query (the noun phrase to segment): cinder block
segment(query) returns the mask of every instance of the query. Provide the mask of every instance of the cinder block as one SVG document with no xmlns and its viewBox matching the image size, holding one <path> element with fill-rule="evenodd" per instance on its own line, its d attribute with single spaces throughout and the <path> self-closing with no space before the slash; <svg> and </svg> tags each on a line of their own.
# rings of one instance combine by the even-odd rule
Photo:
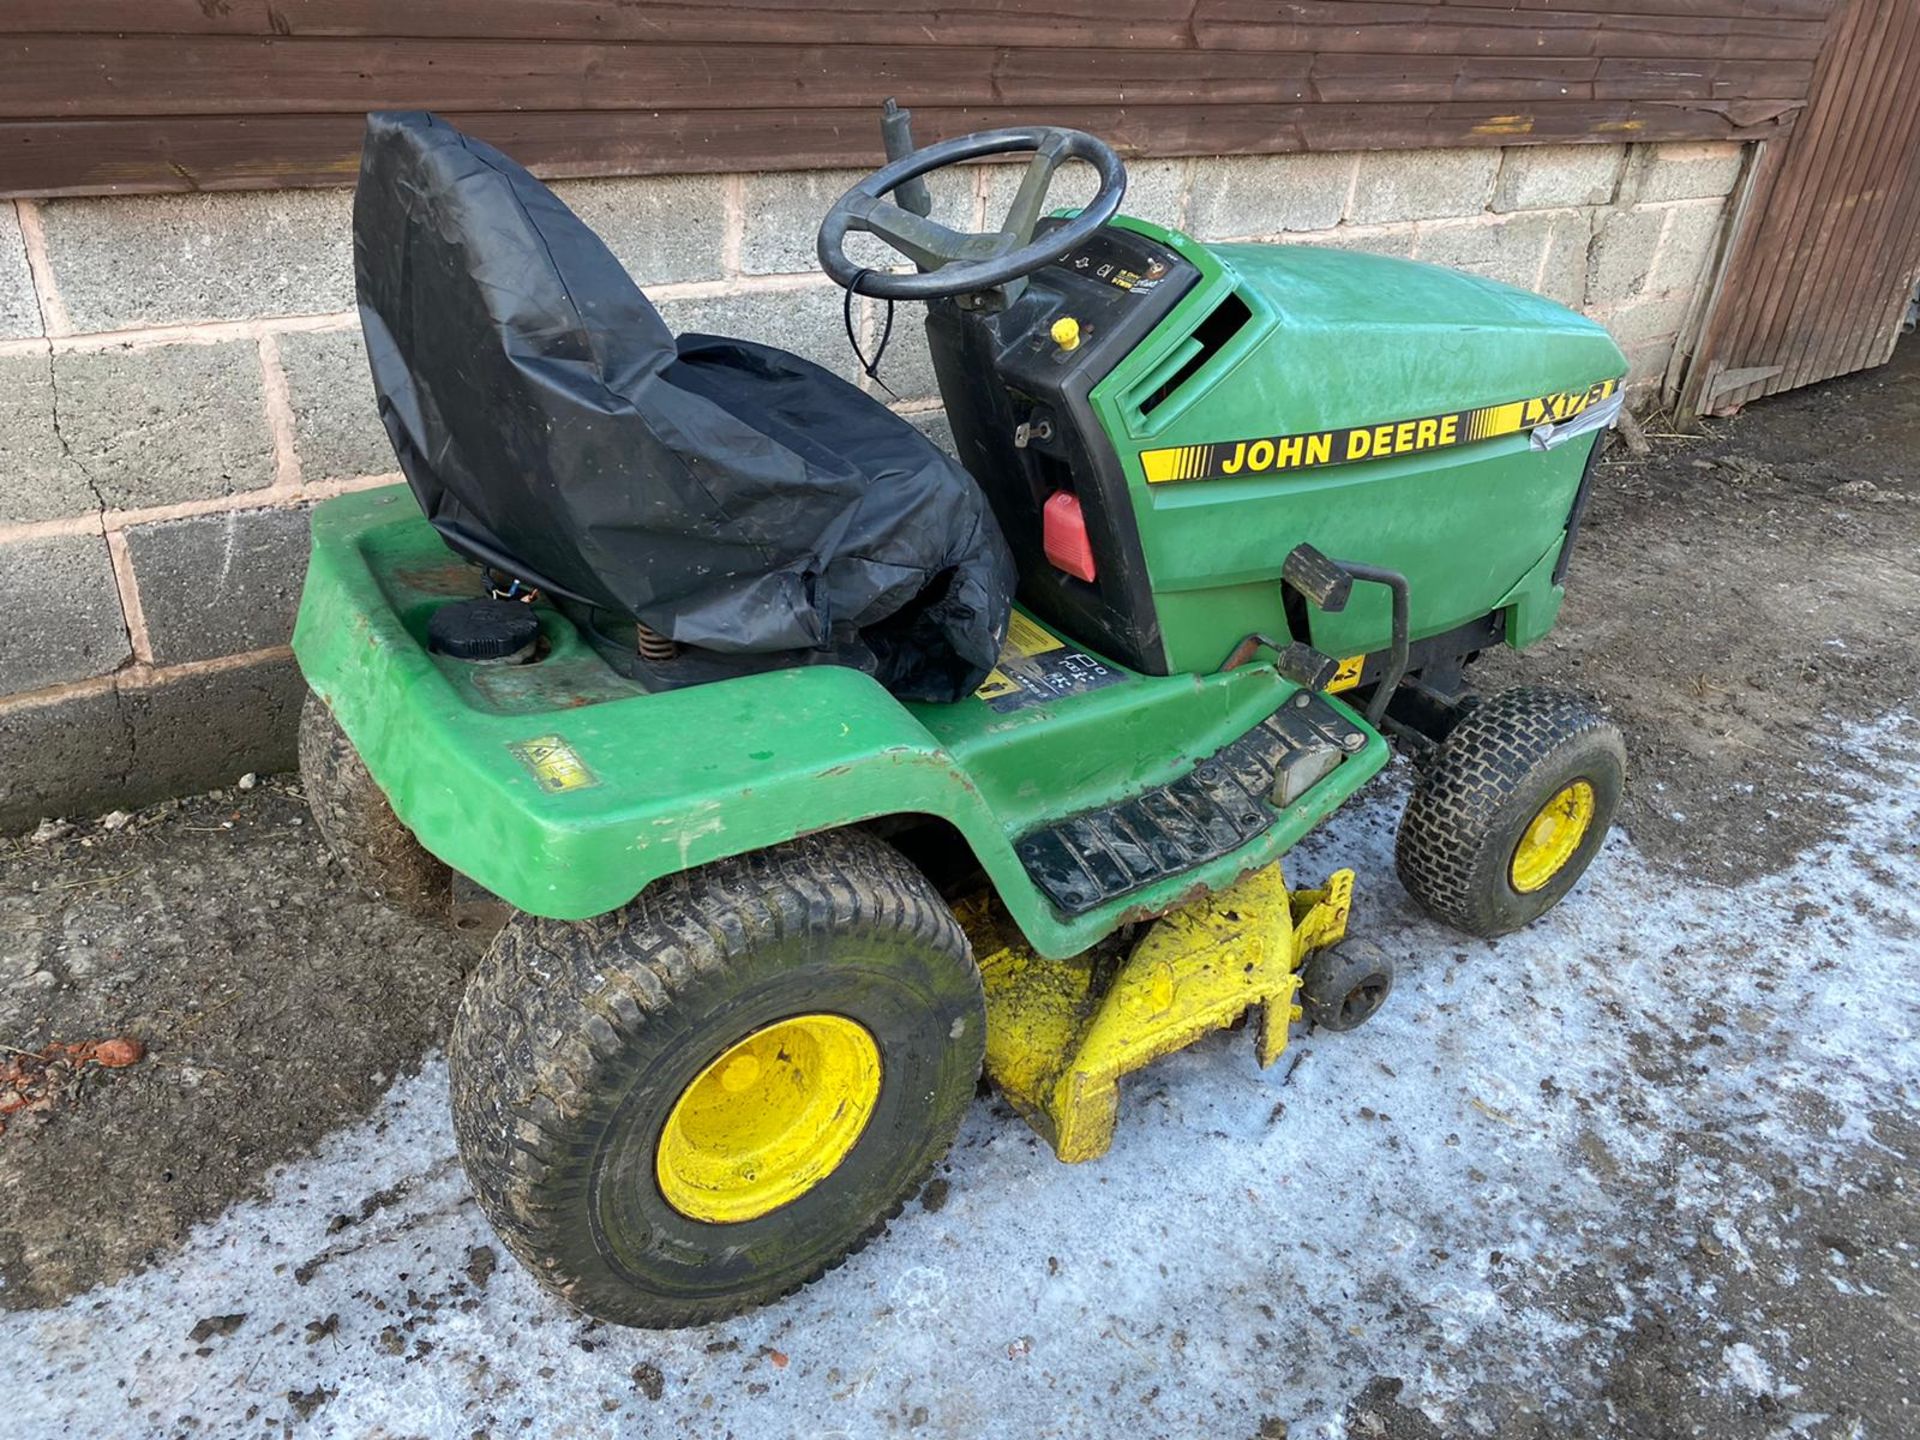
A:
<svg viewBox="0 0 1920 1440">
<path fill-rule="evenodd" d="M 207 673 L 192 674 L 122 692 L 123 711 L 135 741 L 135 759 L 127 780 L 127 793 L 135 804 L 228 783 L 250 771 L 264 774 L 292 769 L 297 763 L 294 740 L 307 686 L 290 656 Z"/>
<path fill-rule="evenodd" d="M 0 338 L 15 338 L 36 336 L 43 333 L 42 321 L 15 206 L 0 202 Z"/>
<path fill-rule="evenodd" d="M 1349 226 L 1343 224 L 1330 230 L 1282 237 L 1288 243 L 1299 243 L 1323 248 L 1355 251 L 1401 258 L 1411 258 L 1415 249 L 1416 229 L 1412 224 L 1372 227 Z"/>
<path fill-rule="evenodd" d="M 1179 160 L 1141 160 L 1127 165 L 1128 182 L 1119 213 L 1175 228 L 1182 227 L 1182 204 L 1187 185 L 1187 163 Z M 1046 211 L 1085 206 L 1098 191 L 1098 172 L 1088 163 L 1070 163 L 1055 173 L 1049 189 Z M 1003 220 L 1017 192 L 1026 167 L 1021 164 L 1001 164 L 990 167 L 986 194 L 985 225 L 996 228 Z"/>
<path fill-rule="evenodd" d="M 1652 342 L 1671 342 L 1679 335 L 1686 323 L 1694 302 L 1693 295 L 1683 293 L 1651 296 L 1610 312 L 1605 322 L 1608 331 L 1625 350 Z"/>
<path fill-rule="evenodd" d="M 294 767 L 297 719 L 306 688 L 291 658 L 284 657 L 244 666 L 182 675 L 136 689 L 105 689 L 25 707 L 0 707 L 0 833 L 19 831 L 48 816 L 96 814 L 114 808 L 133 808 L 169 797 L 229 783 L 246 772 L 271 773 Z"/>
<path fill-rule="evenodd" d="M 1745 146 L 1738 142 L 1705 142 L 1699 143 L 1651 144 L 1635 146 L 1627 165 L 1620 192 L 1622 201 L 1643 204 L 1698 198 L 1723 198 L 1731 193 L 1743 172 Z"/>
<path fill-rule="evenodd" d="M 263 488 L 275 479 L 270 437 L 266 426 L 258 348 L 248 341 L 60 353 L 54 360 L 54 373 L 59 392 L 60 429 L 70 455 L 110 508 L 138 508 Z"/>
<path fill-rule="evenodd" d="M 740 262 L 745 274 L 821 274 L 816 248 L 819 226 L 833 203 L 868 172 L 854 170 L 771 172 L 748 175 L 744 182 L 744 226 Z M 970 231 L 973 226 L 973 173 L 969 171 L 929 176 L 934 203 L 931 218 L 955 230 Z M 844 248 L 850 261 L 877 269 L 894 268 L 906 263 L 891 247 L 869 235 L 850 233 Z"/>
<path fill-rule="evenodd" d="M 1549 298 L 1569 307 L 1578 307 L 1585 302 L 1588 276 L 1588 257 L 1593 228 L 1593 214 L 1585 209 L 1559 214 L 1553 219 L 1547 245 L 1547 251 L 1538 290 Z"/>
<path fill-rule="evenodd" d="M 1415 257 L 1423 262 L 1436 263 L 1530 290 L 1538 278 L 1553 226 L 1551 217 L 1523 214 L 1495 223 L 1476 221 L 1426 223 L 1419 226 Z"/>
<path fill-rule="evenodd" d="M 1208 240 L 1274 235 L 1289 231 L 1327 231 L 1341 221 L 1359 157 L 1345 153 L 1306 153 L 1273 156 L 1208 158 L 1195 161 L 1188 228 L 1197 239 Z"/>
<path fill-rule="evenodd" d="M 99 814 L 119 806 L 131 760 L 133 743 L 120 719 L 119 697 L 113 689 L 103 688 L 48 703 L 12 707 L 0 702 L 0 836 L 28 830 L 44 818 Z"/>
<path fill-rule="evenodd" d="M 1360 154 L 1352 201 L 1345 219 L 1357 225 L 1472 215 L 1486 209 L 1502 162 L 1501 150 L 1491 149 L 1368 151 Z"/>
<path fill-rule="evenodd" d="M 50 356 L 42 355 L 0 356 L 0 524 L 51 519 L 95 512 L 101 507 L 82 470 L 67 453 L 57 430 Z"/>
<path fill-rule="evenodd" d="M 553 187 L 570 208 L 605 241 L 621 263 L 642 286 L 720 278 L 725 224 L 725 178 L 707 175 L 560 182 Z"/>
<path fill-rule="evenodd" d="M 1491 209 L 1502 212 L 1607 204 L 1613 197 L 1621 170 L 1626 147 L 1615 145 L 1574 145 L 1566 146 L 1515 146 L 1504 151 Z"/>
<path fill-rule="evenodd" d="M 380 418 L 361 333 L 356 330 L 286 333 L 276 339 L 287 380 L 303 479 L 310 481 L 389 473 L 398 466 L 391 444 Z"/>
<path fill-rule="evenodd" d="M 669 300 L 658 306 L 665 321 L 676 334 L 694 332 L 751 340 L 790 350 L 850 380 L 858 380 L 860 372 L 845 338 L 842 308 L 843 291 L 827 283 L 795 290 L 755 291 L 706 298 Z M 902 304 L 895 325 L 911 321 L 915 305 Z"/>
<path fill-rule="evenodd" d="M 1666 216 L 1658 210 L 1626 210 L 1603 214 L 1596 218 L 1594 234 L 1589 248 L 1586 299 L 1588 304 L 1606 304 L 1633 298 L 1645 291 Z"/>
<path fill-rule="evenodd" d="M 1724 202 L 1715 200 L 1676 203 L 1667 208 L 1667 224 L 1648 282 L 1648 289 L 1654 292 L 1692 290 L 1702 279 L 1709 257 L 1715 253 L 1720 236 Z"/>
<path fill-rule="evenodd" d="M 42 212 L 55 282 L 77 331 L 88 332 L 206 320 L 341 311 L 353 305 L 351 193 L 344 190 L 279 190 L 262 192 L 47 201 Z"/>
<path fill-rule="evenodd" d="M 0 613 L 6 616 L 4 637 L 0 637 L 0 696 L 107 674 L 129 659 L 130 648 L 106 542 L 100 534 L 24 539 L 0 547 Z"/>
<path fill-rule="evenodd" d="M 1626 382 L 1630 409 L 1641 410 L 1659 393 L 1674 352 L 1676 342 L 1671 338 L 1623 348 L 1630 364 Z"/>
<path fill-rule="evenodd" d="M 164 665 L 266 648 L 289 640 L 305 570 L 310 536 L 307 510 L 263 508 L 209 514 L 131 527 L 124 533 L 155 662 Z"/>
</svg>

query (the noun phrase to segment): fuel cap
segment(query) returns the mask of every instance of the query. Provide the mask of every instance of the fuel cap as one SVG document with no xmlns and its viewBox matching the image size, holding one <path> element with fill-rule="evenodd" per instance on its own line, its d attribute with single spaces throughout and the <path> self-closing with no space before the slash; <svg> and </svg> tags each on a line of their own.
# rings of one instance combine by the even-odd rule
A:
<svg viewBox="0 0 1920 1440">
<path fill-rule="evenodd" d="M 539 621 L 531 606 L 521 602 L 490 599 L 476 599 L 444 605 L 433 613 L 429 626 L 430 648 L 455 659 L 478 662 L 519 660 L 531 653 L 539 634 Z"/>
</svg>

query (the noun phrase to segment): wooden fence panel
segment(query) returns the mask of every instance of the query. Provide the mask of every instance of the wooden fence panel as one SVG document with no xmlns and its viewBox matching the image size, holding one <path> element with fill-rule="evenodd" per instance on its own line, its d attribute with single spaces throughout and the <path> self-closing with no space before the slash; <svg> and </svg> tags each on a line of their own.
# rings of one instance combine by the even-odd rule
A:
<svg viewBox="0 0 1920 1440">
<path fill-rule="evenodd" d="M 0 26 L 0 196 L 340 184 L 351 178 L 363 111 L 390 106 L 439 109 L 551 176 L 861 165 L 878 158 L 873 108 L 890 93 L 913 107 L 927 139 L 1034 118 L 1095 128 L 1133 155 L 1276 153 L 1302 150 L 1659 139 L 1760 138 L 1782 134 L 1806 98 L 1832 0 L 1491 0 L 957 0 L 934 7 L 869 0 L 707 0 L 703 3 L 583 0 L 5 0 Z"/>
<path fill-rule="evenodd" d="M 1691 412 L 1726 413 L 1753 399 L 1885 362 L 1890 357 L 1920 265 L 1920 84 L 1920 7 L 1911 0 L 1849 0 L 1812 84 L 1810 105 L 1797 128 L 1763 155 L 1709 315 L 1682 387 L 1683 402 Z"/>
</svg>

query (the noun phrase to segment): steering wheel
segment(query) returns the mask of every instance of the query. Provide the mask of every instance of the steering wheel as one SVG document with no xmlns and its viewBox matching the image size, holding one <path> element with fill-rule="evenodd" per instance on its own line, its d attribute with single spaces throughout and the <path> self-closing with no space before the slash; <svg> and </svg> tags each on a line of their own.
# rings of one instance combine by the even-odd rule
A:
<svg viewBox="0 0 1920 1440">
<path fill-rule="evenodd" d="M 817 248 L 822 267 L 836 283 L 857 293 L 893 300 L 924 300 L 987 291 L 1039 270 L 1086 241 L 1116 213 L 1126 187 L 1126 169 L 1117 154 L 1099 139 L 1083 132 L 1052 126 L 1023 126 L 979 132 L 918 149 L 866 177 L 832 205 L 819 230 Z M 1021 153 L 1033 154 L 999 231 L 961 233 L 887 199 L 898 187 L 934 171 L 988 156 Z M 1078 215 L 1036 242 L 1034 235 L 1054 172 L 1073 158 L 1090 162 L 1100 174 L 1099 191 Z M 856 266 L 843 252 L 849 230 L 871 233 L 920 266 L 922 273 L 898 274 Z"/>
</svg>

